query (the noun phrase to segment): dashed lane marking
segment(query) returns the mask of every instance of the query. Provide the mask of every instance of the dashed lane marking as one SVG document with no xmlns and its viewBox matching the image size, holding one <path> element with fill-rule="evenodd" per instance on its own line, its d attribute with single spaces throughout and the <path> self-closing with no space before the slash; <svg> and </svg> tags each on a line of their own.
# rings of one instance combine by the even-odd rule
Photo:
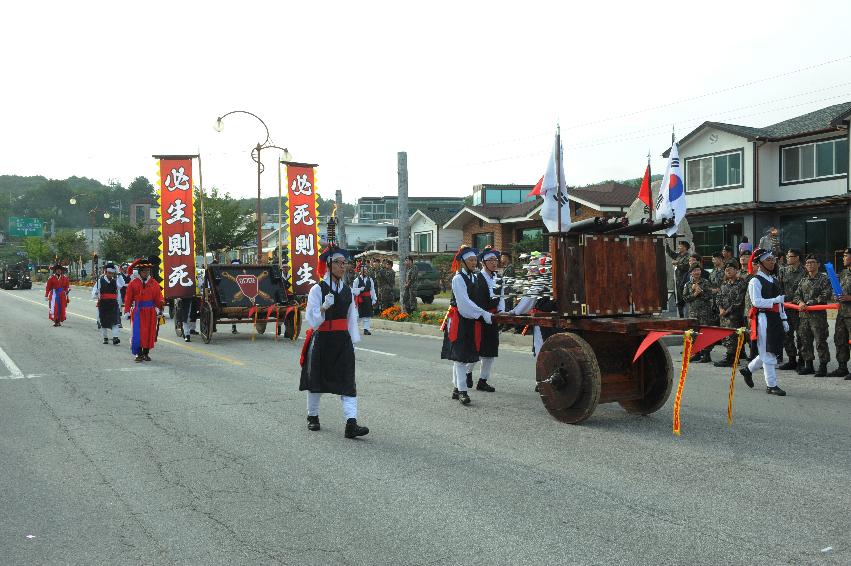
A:
<svg viewBox="0 0 851 566">
<path fill-rule="evenodd" d="M 362 351 L 388 356 L 392 356 L 394 357 L 398 355 L 394 353 L 391 353 L 375 350 L 357 347 L 353 348 L 357 351 Z"/>
<path fill-rule="evenodd" d="M 25 376 L 18 366 L 14 362 L 0 346 L 0 361 L 2 361 L 11 375 L 7 377 L 0 378 L 1 379 L 20 379 L 25 378 Z"/>
<path fill-rule="evenodd" d="M 238 366 L 245 366 L 244 362 L 222 355 L 209 352 L 174 341 L 164 338 L 158 337 L 157 342 L 162 342 L 181 349 L 200 355 L 226 362 Z M 47 306 L 43 303 L 22 297 L 4 290 L 0 290 L 1 293 L 10 297 L 42 307 Z M 95 318 L 69 311 L 66 311 L 67 315 L 73 316 L 94 322 L 98 321 Z"/>
</svg>

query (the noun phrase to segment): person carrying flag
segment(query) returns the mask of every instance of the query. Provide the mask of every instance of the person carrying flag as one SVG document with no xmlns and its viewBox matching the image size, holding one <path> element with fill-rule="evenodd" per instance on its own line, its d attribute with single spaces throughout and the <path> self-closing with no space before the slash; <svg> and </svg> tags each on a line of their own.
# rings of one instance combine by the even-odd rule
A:
<svg viewBox="0 0 851 566">
<path fill-rule="evenodd" d="M 777 358 L 783 350 L 784 334 L 789 328 L 784 307 L 785 296 L 780 293 L 780 284 L 774 275 L 776 271 L 776 259 L 771 250 L 757 248 L 752 254 L 748 271 L 751 271 L 755 260 L 758 264 L 758 272 L 748 282 L 748 294 L 751 306 L 748 316 L 751 330 L 750 339 L 757 344 L 758 355 L 745 367 L 739 370 L 749 388 L 754 388 L 752 373 L 763 367 L 767 393 L 784 397 L 787 393 L 778 386 L 776 371 Z"/>
<path fill-rule="evenodd" d="M 120 343 L 119 334 L 120 328 L 119 323 L 121 316 L 121 309 L 119 303 L 119 292 L 121 288 L 121 283 L 116 277 L 116 269 L 114 263 L 105 263 L 104 268 L 104 273 L 96 282 L 92 289 L 91 298 L 97 300 L 98 320 L 103 339 L 103 344 L 108 344 L 111 336 L 113 346 Z"/>
<path fill-rule="evenodd" d="M 45 297 L 49 305 L 49 319 L 54 322 L 53 327 L 59 327 L 66 318 L 66 309 L 69 302 L 70 282 L 68 278 L 64 273 L 64 267 L 57 262 L 52 268 L 53 274 L 48 278 L 45 291 Z"/>
<path fill-rule="evenodd" d="M 130 270 L 138 269 L 138 278 L 133 279 L 128 286 L 125 296 L 124 310 L 126 319 L 132 319 L 131 351 L 135 356 L 135 362 L 151 361 L 149 354 L 157 339 L 158 323 L 164 304 L 163 298 L 159 282 L 150 275 L 154 262 L 150 259 L 139 259 L 130 266 Z"/>
<path fill-rule="evenodd" d="M 358 328 L 358 314 L 352 290 L 346 285 L 344 280 L 349 252 L 331 243 L 320 255 L 317 273 L 322 279 L 312 287 L 308 295 L 305 316 L 308 328 L 301 355 L 301 373 L 299 391 L 307 391 L 307 428 L 311 431 L 320 431 L 319 410 L 321 396 L 324 392 L 340 395 L 344 414 L 346 420 L 344 437 L 352 439 L 369 434 L 369 429 L 358 424 L 357 419 L 358 403 L 355 370 L 354 344 L 361 340 Z"/>
</svg>

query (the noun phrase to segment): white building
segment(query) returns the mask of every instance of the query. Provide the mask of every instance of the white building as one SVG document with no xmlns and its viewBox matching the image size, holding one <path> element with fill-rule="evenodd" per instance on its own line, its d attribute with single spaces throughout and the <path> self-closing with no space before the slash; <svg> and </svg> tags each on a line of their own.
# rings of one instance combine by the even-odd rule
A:
<svg viewBox="0 0 851 566">
<path fill-rule="evenodd" d="M 454 252 L 460 247 L 463 237 L 463 230 L 455 228 L 443 228 L 444 224 L 456 214 L 451 211 L 431 211 L 425 212 L 419 209 L 410 216 L 410 251 L 415 252 Z"/>
</svg>

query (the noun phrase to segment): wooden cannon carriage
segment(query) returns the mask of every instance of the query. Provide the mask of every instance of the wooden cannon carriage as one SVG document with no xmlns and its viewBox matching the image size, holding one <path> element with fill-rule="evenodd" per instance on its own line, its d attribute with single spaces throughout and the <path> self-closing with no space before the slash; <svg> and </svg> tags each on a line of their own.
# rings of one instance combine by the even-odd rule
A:
<svg viewBox="0 0 851 566">
<path fill-rule="evenodd" d="M 294 341 L 298 336 L 300 324 L 298 302 L 295 296 L 287 293 L 286 282 L 275 265 L 231 264 L 212 264 L 205 270 L 199 317 L 199 331 L 205 343 L 210 343 L 218 324 L 252 324 L 257 333 L 263 334 L 270 322 L 276 329 L 276 333 Z"/>
<path fill-rule="evenodd" d="M 518 316 L 494 315 L 493 323 L 538 326 L 558 331 L 545 340 L 537 357 L 536 378 L 541 399 L 552 416 L 565 423 L 578 423 L 590 417 L 599 403 L 617 402 L 629 412 L 645 415 L 655 412 L 665 404 L 672 389 L 672 361 L 666 347 L 656 341 L 633 363 L 636 350 L 650 331 L 682 331 L 694 327 L 695 321 L 687 319 L 669 319 L 659 316 L 667 303 L 667 262 L 663 235 L 572 233 L 554 234 L 550 237 L 553 280 L 553 297 L 557 305 L 556 312 Z"/>
</svg>

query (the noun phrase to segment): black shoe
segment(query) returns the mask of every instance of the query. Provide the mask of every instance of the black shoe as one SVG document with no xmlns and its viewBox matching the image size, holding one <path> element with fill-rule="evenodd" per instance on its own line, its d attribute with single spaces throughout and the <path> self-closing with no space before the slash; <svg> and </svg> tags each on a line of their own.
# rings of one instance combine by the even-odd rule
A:
<svg viewBox="0 0 851 566">
<path fill-rule="evenodd" d="M 232 325 L 232 334 L 236 334 L 238 333 L 236 328 L 235 325 Z"/>
<path fill-rule="evenodd" d="M 453 388 L 451 399 L 456 400 L 459 398 L 459 392 L 457 388 Z"/>
<path fill-rule="evenodd" d="M 105 344 L 105 345 L 109 343 L 109 339 L 105 337 L 103 339 L 103 344 Z"/>
<path fill-rule="evenodd" d="M 795 357 L 790 357 L 788 361 L 777 367 L 778 370 L 797 370 L 799 365 L 799 364 Z"/>
<path fill-rule="evenodd" d="M 309 431 L 320 431 L 320 424 L 318 415 L 316 416 L 307 416 L 307 427 Z"/>
<path fill-rule="evenodd" d="M 373 334 L 369 331 L 371 330 L 365 329 L 363 333 L 365 334 L 363 335 L 371 335 Z"/>
<path fill-rule="evenodd" d="M 803 367 L 797 371 L 797 375 L 811 375 L 815 373 L 812 360 L 808 360 L 810 361 L 805 361 Z"/>
<path fill-rule="evenodd" d="M 838 368 L 827 374 L 827 376 L 834 377 L 844 377 L 849 374 L 847 364 L 840 363 Z"/>
<path fill-rule="evenodd" d="M 467 391 L 459 391 L 458 395 L 458 399 L 461 404 L 466 405 L 470 404 L 471 400 L 469 396 L 468 395 Z"/>
<path fill-rule="evenodd" d="M 723 359 L 719 361 L 714 362 L 712 366 L 719 367 L 732 367 L 733 365 L 733 358 L 732 358 L 728 356 Z"/>
<path fill-rule="evenodd" d="M 495 388 L 489 385 L 485 379 L 479 379 L 476 385 L 476 389 L 482 391 L 491 392 L 495 392 Z"/>
<path fill-rule="evenodd" d="M 805 367 L 805 363 L 803 359 L 804 358 L 798 357 L 797 362 L 796 372 L 801 370 Z"/>
<path fill-rule="evenodd" d="M 850 374 L 846 376 L 845 376 L 844 380 L 848 380 L 851 381 L 851 374 Z"/>
<path fill-rule="evenodd" d="M 739 369 L 739 371 L 744 378 L 745 383 L 749 388 L 753 388 L 754 384 L 752 376 L 752 372 L 746 367 Z"/>
<path fill-rule="evenodd" d="M 814 377 L 826 377 L 827 375 L 827 364 L 825 363 L 820 363 L 819 366 L 818 370 L 814 373 Z"/>
<path fill-rule="evenodd" d="M 784 356 L 782 352 L 780 355 L 776 356 L 777 361 L 778 363 L 783 362 L 784 358 Z"/>
<path fill-rule="evenodd" d="M 120 339 L 116 337 L 115 336 L 112 340 L 112 344 L 115 345 L 116 345 L 120 344 Z"/>
<path fill-rule="evenodd" d="M 367 427 L 359 426 L 355 418 L 351 418 L 347 420 L 345 430 L 345 438 L 355 438 L 359 436 L 363 436 L 368 434 L 369 430 Z M 318 426 L 318 420 L 317 423 Z"/>
<path fill-rule="evenodd" d="M 539 383 L 536 383 L 534 390 L 537 393 L 539 393 Z"/>
<path fill-rule="evenodd" d="M 768 387 L 766 388 L 766 392 L 767 394 L 771 394 L 779 396 L 785 396 L 786 392 L 779 387 L 777 386 L 773 386 L 775 387 Z"/>
<path fill-rule="evenodd" d="M 135 356 L 134 360 L 136 363 L 140 363 L 144 361 L 144 357 L 140 354 L 136 356 Z"/>
<path fill-rule="evenodd" d="M 190 334 L 184 334 L 184 341 L 187 342 L 191 342 Z"/>
<path fill-rule="evenodd" d="M 150 357 L 146 352 L 143 356 L 144 361 L 152 361 Z"/>
<path fill-rule="evenodd" d="M 472 372 L 468 372 L 470 373 L 466 373 L 466 384 L 468 388 L 472 388 L 473 386 L 473 376 Z"/>
</svg>

